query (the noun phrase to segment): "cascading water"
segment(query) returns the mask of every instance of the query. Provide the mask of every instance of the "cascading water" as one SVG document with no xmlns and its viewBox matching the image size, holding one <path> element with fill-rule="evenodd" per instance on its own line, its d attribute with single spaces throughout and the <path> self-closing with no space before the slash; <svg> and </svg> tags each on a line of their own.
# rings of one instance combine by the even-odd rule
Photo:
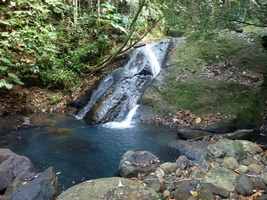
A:
<svg viewBox="0 0 267 200">
<path fill-rule="evenodd" d="M 144 50 L 143 50 L 149 61 L 151 65 L 151 69 L 153 77 L 154 78 L 160 73 L 161 69 L 160 63 L 159 62 L 156 57 L 154 52 L 153 52 L 151 47 L 150 45 L 146 45 L 144 48 Z"/>
<path fill-rule="evenodd" d="M 120 122 L 115 122 L 117 121 L 112 122 L 108 122 L 103 125 L 103 127 L 109 128 L 120 129 L 131 128 L 133 126 L 133 122 L 132 121 L 136 113 L 139 106 L 140 105 L 135 105 L 133 109 L 130 110 L 130 111 L 124 120 Z"/>
<path fill-rule="evenodd" d="M 165 60 L 168 50 L 170 44 L 170 40 L 166 40 L 161 42 L 149 44 L 135 49 L 132 53 L 129 61 L 125 66 L 114 71 L 102 81 L 96 91 L 92 95 L 90 100 L 86 106 L 76 115 L 76 119 L 85 119 L 90 123 L 97 124 L 102 123 L 105 127 L 112 128 L 127 128 L 132 126 L 132 121 L 138 108 L 138 101 L 149 83 L 160 73 L 161 66 Z"/>
</svg>

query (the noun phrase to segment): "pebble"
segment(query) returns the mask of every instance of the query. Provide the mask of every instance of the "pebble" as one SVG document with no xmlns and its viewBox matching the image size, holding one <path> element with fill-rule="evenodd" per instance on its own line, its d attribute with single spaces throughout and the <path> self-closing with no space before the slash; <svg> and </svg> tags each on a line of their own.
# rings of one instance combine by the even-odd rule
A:
<svg viewBox="0 0 267 200">
<path fill-rule="evenodd" d="M 261 171 L 263 170 L 263 167 L 260 165 L 256 164 L 252 163 L 254 164 L 250 164 L 248 167 L 248 168 L 250 172 L 254 172 L 258 174 L 262 172 Z"/>
<path fill-rule="evenodd" d="M 237 160 L 233 157 L 225 157 L 223 162 L 224 166 L 225 167 L 229 169 L 233 170 L 237 169 L 239 165 Z"/>
<path fill-rule="evenodd" d="M 247 166 L 245 165 L 241 165 L 238 167 L 238 171 L 242 174 L 244 174 L 248 172 L 249 170 Z"/>
<path fill-rule="evenodd" d="M 238 193 L 244 196 L 248 196 L 252 194 L 253 192 L 253 185 L 249 178 L 245 175 L 240 175 L 242 176 L 238 177 L 237 182 L 235 189 Z"/>
<path fill-rule="evenodd" d="M 161 164 L 160 167 L 164 172 L 168 174 L 173 173 L 176 171 L 177 167 L 176 163 L 168 162 Z"/>
<path fill-rule="evenodd" d="M 165 199 L 169 199 L 170 195 L 171 195 L 170 191 L 166 190 L 163 192 L 163 198 Z"/>
</svg>

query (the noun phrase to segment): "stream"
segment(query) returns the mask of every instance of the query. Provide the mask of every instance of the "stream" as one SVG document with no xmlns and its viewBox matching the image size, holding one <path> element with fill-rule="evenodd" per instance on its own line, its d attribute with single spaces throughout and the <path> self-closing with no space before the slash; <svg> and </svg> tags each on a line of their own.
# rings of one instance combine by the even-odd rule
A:
<svg viewBox="0 0 267 200">
<path fill-rule="evenodd" d="M 59 182 L 62 190 L 81 182 L 87 180 L 98 178 L 116 176 L 117 171 L 121 156 L 128 150 L 147 150 L 155 154 L 163 161 L 174 161 L 177 157 L 177 152 L 167 146 L 169 142 L 175 139 L 176 135 L 173 130 L 145 125 L 137 124 L 131 128 L 121 129 L 112 129 L 101 126 L 92 126 L 88 125 L 83 121 L 76 120 L 75 118 L 62 115 L 52 115 L 48 116 L 44 115 L 38 119 L 42 121 L 43 125 L 33 128 L 22 129 L 8 134 L 8 136 L 1 135 L 0 142 L 0 147 L 9 148 L 20 155 L 24 155 L 30 158 L 38 170 L 42 171 L 51 165 L 55 168 L 59 178 Z"/>
</svg>

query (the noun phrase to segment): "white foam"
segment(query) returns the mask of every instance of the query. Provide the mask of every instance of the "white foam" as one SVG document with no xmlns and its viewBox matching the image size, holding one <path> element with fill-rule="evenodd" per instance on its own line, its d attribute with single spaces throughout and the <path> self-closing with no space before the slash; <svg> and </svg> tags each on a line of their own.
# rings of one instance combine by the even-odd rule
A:
<svg viewBox="0 0 267 200">
<path fill-rule="evenodd" d="M 150 62 L 152 74 L 153 74 L 153 78 L 154 78 L 160 73 L 161 69 L 160 64 L 157 59 L 155 54 L 152 49 L 151 45 L 146 45 L 144 48 L 144 52 L 147 57 L 148 61 Z"/>
<path fill-rule="evenodd" d="M 115 122 L 110 122 L 103 124 L 103 127 L 107 128 L 118 129 L 124 129 L 133 127 L 133 122 L 132 122 L 135 115 L 139 106 L 140 105 L 136 105 L 135 107 L 131 109 L 126 117 L 123 121 L 119 122 L 113 121 Z"/>
</svg>

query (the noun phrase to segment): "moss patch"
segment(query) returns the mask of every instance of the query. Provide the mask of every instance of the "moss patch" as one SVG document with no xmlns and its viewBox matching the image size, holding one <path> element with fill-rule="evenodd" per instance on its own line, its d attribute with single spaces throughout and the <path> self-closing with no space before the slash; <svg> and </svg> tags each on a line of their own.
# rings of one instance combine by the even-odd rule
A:
<svg viewBox="0 0 267 200">
<path fill-rule="evenodd" d="M 152 88 L 153 92 L 149 92 L 152 98 L 146 98 L 152 106 L 155 112 L 165 116 L 170 113 L 174 114 L 179 110 L 188 110 L 199 116 L 204 116 L 210 114 L 218 114 L 235 123 L 236 126 L 253 126 L 257 124 L 262 117 L 264 106 L 264 97 L 261 86 L 248 81 L 243 80 L 251 72 L 253 80 L 255 74 L 262 75 L 267 71 L 267 57 L 256 36 L 252 36 L 248 34 L 241 34 L 225 32 L 221 32 L 216 37 L 212 36 L 210 39 L 200 40 L 202 39 L 195 40 L 189 39 L 184 45 L 180 45 L 170 57 L 170 62 L 173 67 L 167 69 L 164 84 L 159 87 Z M 210 73 L 207 69 L 212 69 L 216 66 L 221 65 L 223 70 L 226 64 L 226 71 L 220 71 L 222 79 L 214 77 L 218 75 L 212 75 L 212 78 L 203 78 L 202 73 Z M 233 71 L 233 78 L 238 80 L 227 80 Z M 234 69 L 232 72 L 229 68 Z"/>
</svg>

